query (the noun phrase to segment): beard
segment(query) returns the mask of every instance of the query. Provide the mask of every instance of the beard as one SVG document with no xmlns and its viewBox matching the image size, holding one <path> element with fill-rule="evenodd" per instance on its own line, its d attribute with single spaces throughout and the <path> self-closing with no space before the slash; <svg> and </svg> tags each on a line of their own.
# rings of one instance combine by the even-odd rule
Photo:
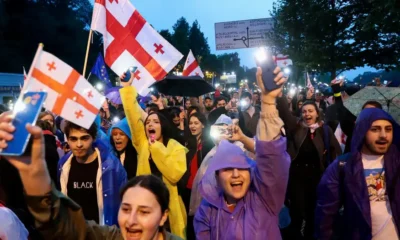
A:
<svg viewBox="0 0 400 240">
<path fill-rule="evenodd" d="M 375 143 L 365 143 L 365 145 L 364 145 L 369 151 L 372 155 L 381 155 L 386 154 L 389 149 L 389 148 L 391 144 L 387 143 L 385 144 L 387 145 L 383 145 L 376 143 L 378 142 L 373 142 Z"/>
</svg>

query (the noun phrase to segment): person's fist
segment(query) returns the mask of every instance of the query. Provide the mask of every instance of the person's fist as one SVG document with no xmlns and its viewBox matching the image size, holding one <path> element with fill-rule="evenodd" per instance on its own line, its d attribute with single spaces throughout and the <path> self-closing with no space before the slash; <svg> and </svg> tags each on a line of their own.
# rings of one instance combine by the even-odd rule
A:
<svg viewBox="0 0 400 240">
<path fill-rule="evenodd" d="M 275 76 L 274 81 L 280 87 L 274 90 L 270 91 L 265 88 L 262 77 L 262 69 L 258 67 L 256 75 L 257 83 L 258 86 L 261 90 L 263 97 L 263 99 L 270 100 L 275 100 L 280 94 L 282 92 L 283 86 L 287 81 L 287 79 L 279 67 L 276 67 L 274 71 Z"/>
</svg>

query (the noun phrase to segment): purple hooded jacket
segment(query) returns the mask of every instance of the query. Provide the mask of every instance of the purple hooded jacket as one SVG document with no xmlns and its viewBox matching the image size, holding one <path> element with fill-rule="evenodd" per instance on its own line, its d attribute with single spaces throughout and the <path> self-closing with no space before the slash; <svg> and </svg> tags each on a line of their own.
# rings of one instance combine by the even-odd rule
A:
<svg viewBox="0 0 400 240">
<path fill-rule="evenodd" d="M 371 108 L 362 110 L 357 119 L 351 144 L 351 152 L 344 156 L 346 164 L 341 175 L 338 160 L 337 159 L 328 167 L 324 174 L 318 187 L 318 197 L 316 211 L 316 235 L 317 239 L 326 240 L 331 240 L 333 235 L 339 236 L 339 232 L 333 232 L 338 229 L 334 227 L 339 209 L 344 205 L 344 215 L 340 223 L 343 224 L 342 232 L 340 235 L 341 239 L 362 240 L 368 240 L 372 239 L 371 215 L 370 203 L 361 156 L 361 149 L 363 145 L 365 136 L 374 121 L 379 120 L 389 120 L 393 125 L 393 143 L 384 157 L 384 163 L 387 186 L 386 187 L 394 221 L 396 228 L 400 230 L 400 155 L 398 148 L 400 133 L 399 125 L 395 122 L 391 116 L 381 109 Z"/>
<path fill-rule="evenodd" d="M 225 240 L 244 239 L 258 240 L 281 239 L 279 227 L 279 213 L 284 203 L 285 195 L 288 179 L 290 161 L 290 157 L 286 151 L 286 138 L 282 137 L 274 141 L 256 141 L 256 161 L 253 161 L 245 156 L 242 150 L 238 147 L 226 141 L 221 142 L 213 159 L 203 178 L 200 183 L 199 187 L 203 200 L 195 216 L 194 224 L 197 240 Z M 225 202 L 222 190 L 217 186 L 215 176 L 216 171 L 225 168 L 231 168 L 250 169 L 251 182 L 247 193 L 244 198 L 239 201 L 234 209 L 233 213 L 230 212 Z"/>
</svg>

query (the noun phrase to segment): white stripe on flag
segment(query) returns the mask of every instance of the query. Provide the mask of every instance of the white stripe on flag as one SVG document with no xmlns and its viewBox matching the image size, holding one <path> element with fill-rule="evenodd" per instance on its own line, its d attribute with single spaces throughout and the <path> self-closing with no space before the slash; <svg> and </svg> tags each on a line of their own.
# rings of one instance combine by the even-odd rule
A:
<svg viewBox="0 0 400 240">
<path fill-rule="evenodd" d="M 87 129 L 89 129 L 96 117 L 96 115 L 86 109 L 81 105 L 69 99 L 68 98 L 62 110 L 61 115 L 64 118 L 69 121 L 74 123 Z M 79 113 L 80 113 L 84 116 L 77 118 L 77 116 L 78 112 Z"/>
</svg>

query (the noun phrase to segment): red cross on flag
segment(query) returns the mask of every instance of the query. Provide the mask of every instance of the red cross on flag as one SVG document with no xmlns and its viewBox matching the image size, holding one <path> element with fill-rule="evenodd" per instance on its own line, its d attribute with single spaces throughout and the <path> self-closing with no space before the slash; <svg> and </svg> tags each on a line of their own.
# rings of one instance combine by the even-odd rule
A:
<svg viewBox="0 0 400 240">
<path fill-rule="evenodd" d="M 204 75 L 193 54 L 191 50 L 190 51 L 186 61 L 184 67 L 182 75 L 185 76 L 200 76 L 204 79 Z"/>
<path fill-rule="evenodd" d="M 339 124 L 336 129 L 334 134 L 338 141 L 342 150 L 342 152 L 344 151 L 346 144 L 347 139 L 347 135 L 345 134 L 341 128 L 340 124 Z"/>
<path fill-rule="evenodd" d="M 281 54 L 278 54 L 275 59 L 277 66 L 283 69 L 284 68 L 290 66 L 288 65 L 293 65 L 293 61 L 286 56 Z"/>
<path fill-rule="evenodd" d="M 67 120 L 87 129 L 89 128 L 94 121 L 105 99 L 87 80 L 71 67 L 50 53 L 43 51 L 40 47 L 34 61 L 29 73 L 25 89 L 27 91 L 44 91 L 48 93 L 46 101 L 44 105 L 46 109 L 62 117 Z"/>
<path fill-rule="evenodd" d="M 178 63 L 182 59 L 183 55 L 177 50 L 156 31 L 150 25 L 141 15 L 129 0 L 95 0 L 91 29 L 103 34 L 105 62 L 119 77 L 131 67 L 135 66 L 137 69 L 133 83 L 139 94 L 148 93 L 148 87 L 156 81 L 162 80 Z"/>
</svg>

